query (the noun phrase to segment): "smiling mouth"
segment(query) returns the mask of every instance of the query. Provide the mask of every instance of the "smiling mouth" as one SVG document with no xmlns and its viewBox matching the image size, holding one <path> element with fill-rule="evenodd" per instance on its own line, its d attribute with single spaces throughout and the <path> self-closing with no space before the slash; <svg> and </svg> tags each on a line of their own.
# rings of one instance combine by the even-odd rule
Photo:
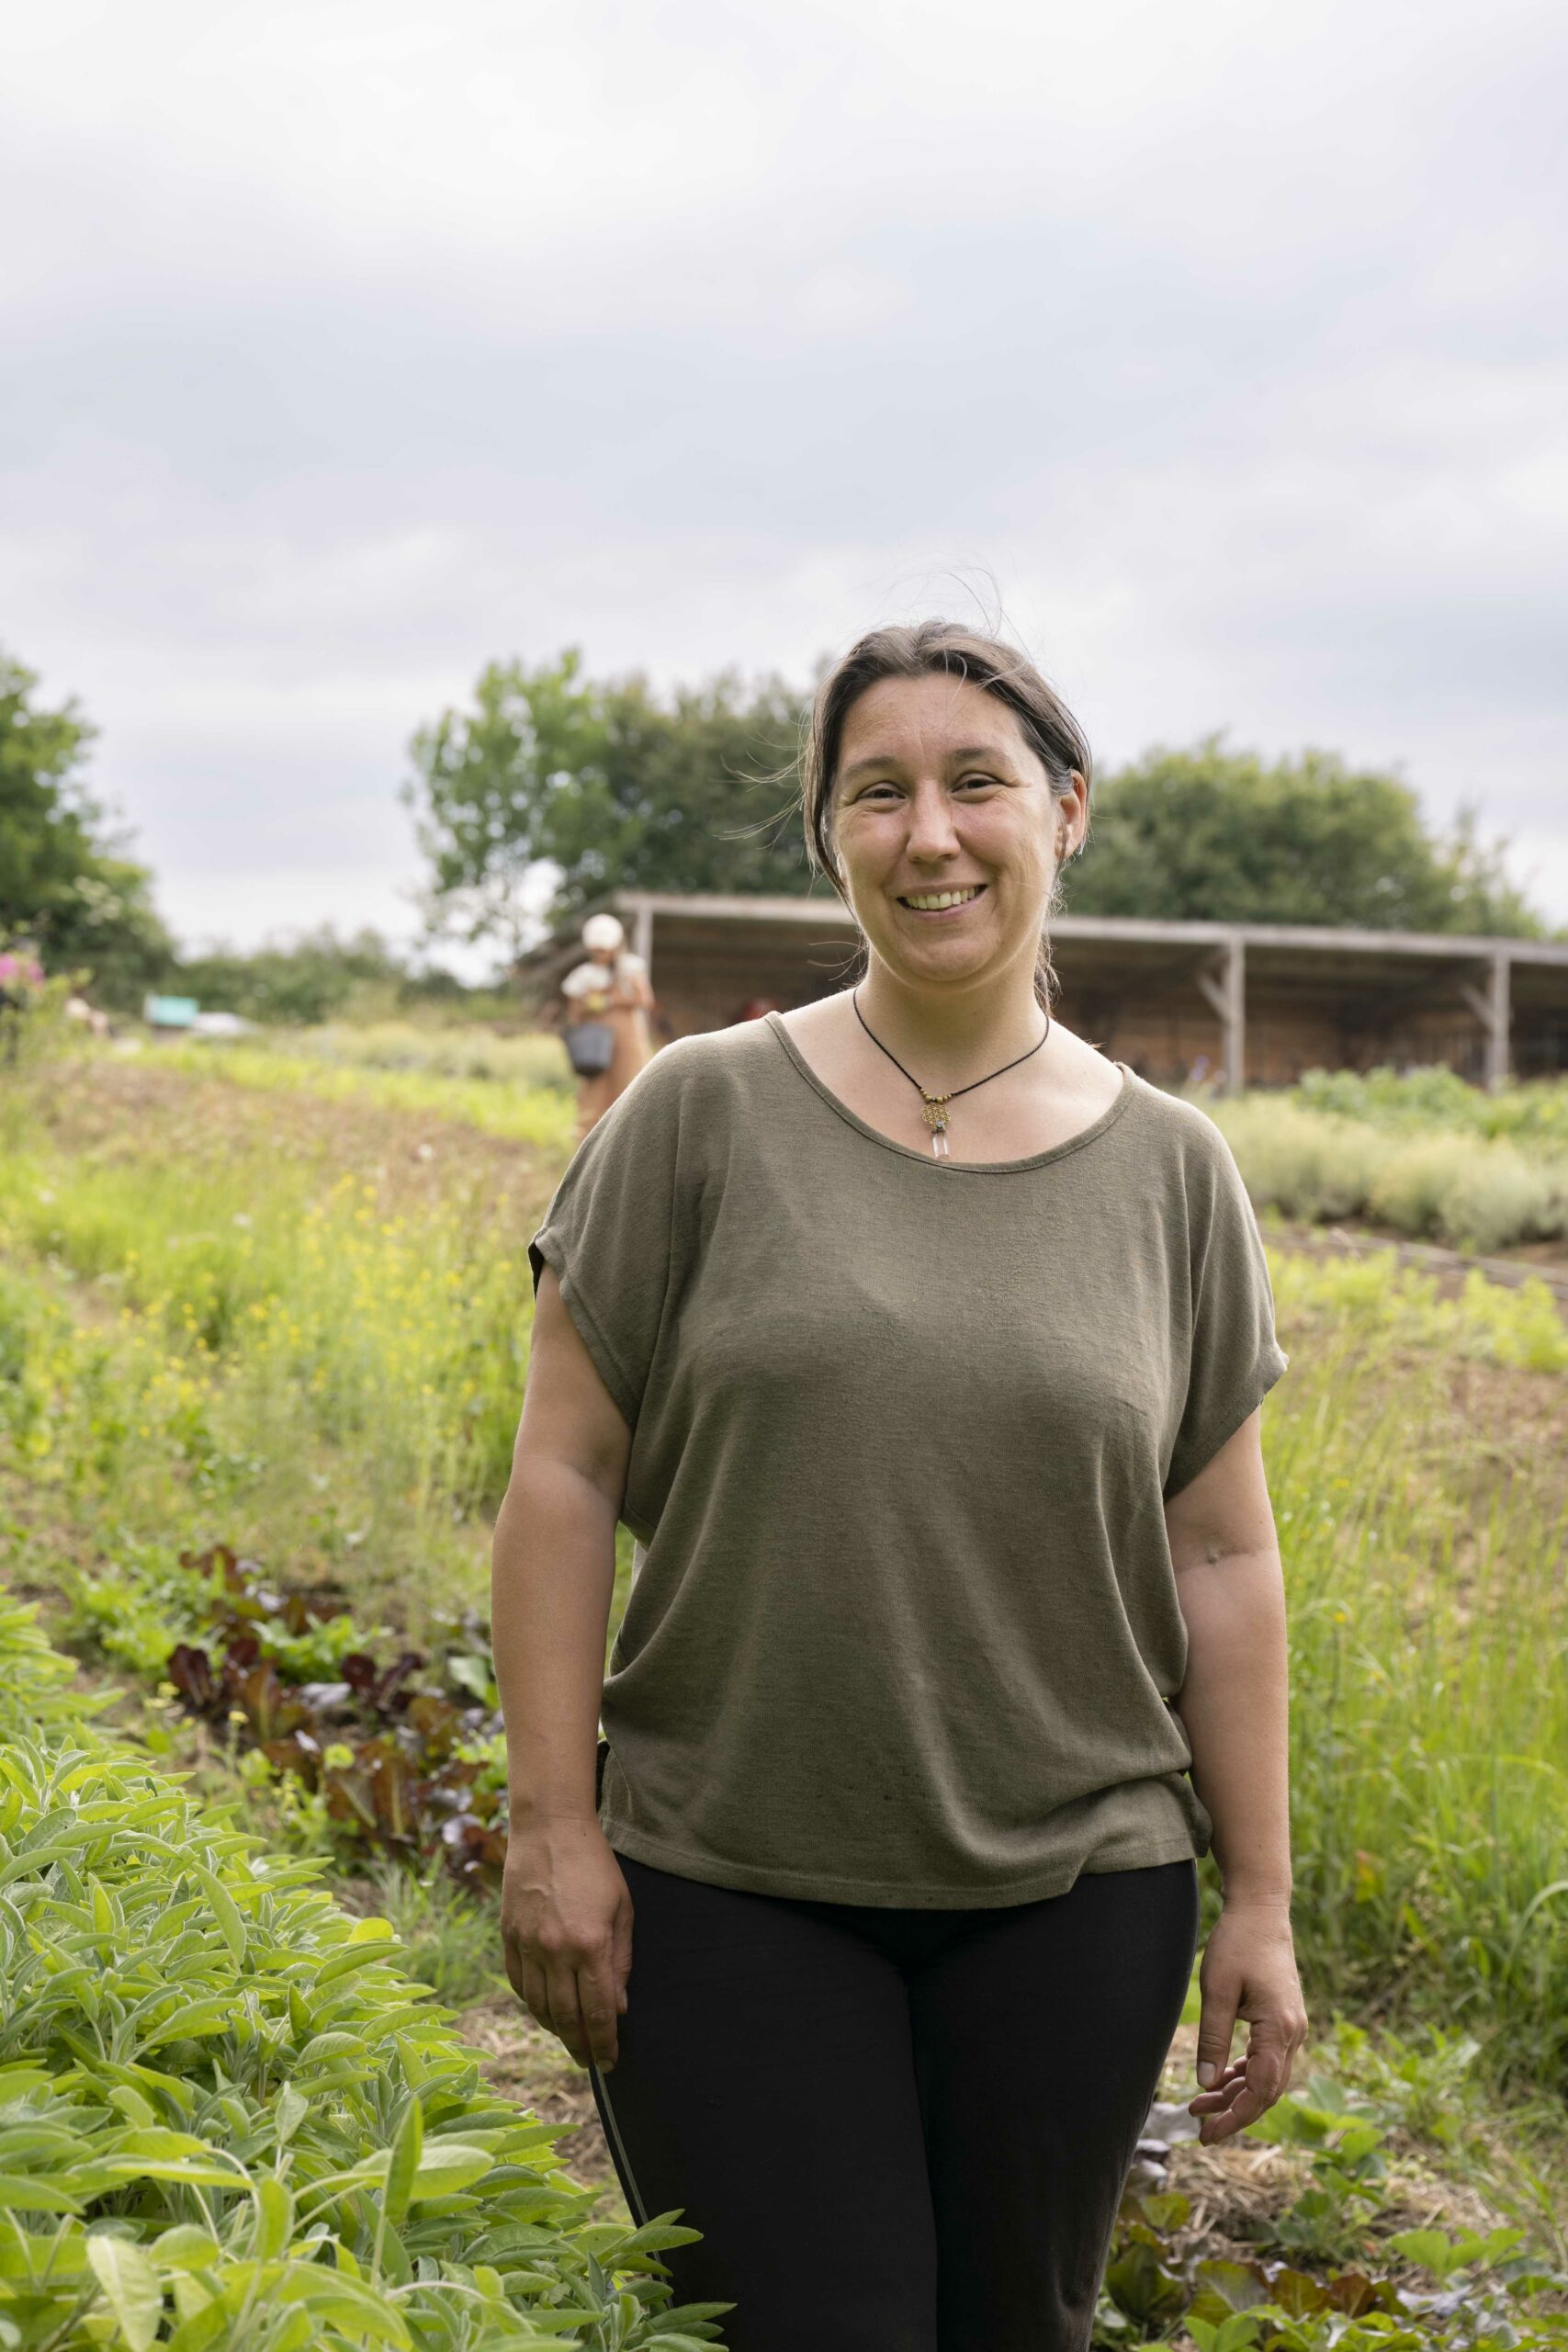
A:
<svg viewBox="0 0 1568 2352">
<path fill-rule="evenodd" d="M 916 911 L 930 912 L 947 911 L 968 903 L 980 895 L 986 885 L 971 885 L 961 888 L 901 895 L 897 902 Z"/>
</svg>

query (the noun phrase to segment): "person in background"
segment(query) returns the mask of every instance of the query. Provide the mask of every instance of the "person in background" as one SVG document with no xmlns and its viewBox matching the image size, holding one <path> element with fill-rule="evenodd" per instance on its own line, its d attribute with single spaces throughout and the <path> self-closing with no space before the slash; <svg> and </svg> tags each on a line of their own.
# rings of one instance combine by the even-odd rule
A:
<svg viewBox="0 0 1568 2352">
<path fill-rule="evenodd" d="M 589 956 L 568 972 L 560 986 L 567 1005 L 561 1032 L 579 1082 L 579 1139 L 585 1137 L 653 1056 L 648 1017 L 654 1002 L 646 961 L 625 947 L 625 930 L 616 916 L 603 911 L 588 918 L 581 934 Z"/>
</svg>

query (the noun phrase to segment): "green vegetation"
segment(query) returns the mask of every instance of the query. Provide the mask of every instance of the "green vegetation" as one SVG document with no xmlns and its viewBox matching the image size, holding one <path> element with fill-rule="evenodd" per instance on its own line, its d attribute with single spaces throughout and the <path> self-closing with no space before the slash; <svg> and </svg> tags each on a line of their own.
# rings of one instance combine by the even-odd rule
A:
<svg viewBox="0 0 1568 2352">
<path fill-rule="evenodd" d="M 87 1741 L 55 1668 L 39 1686 L 67 1718 L 21 1771 L 28 1812 L 0 1826 L 14 1855 L 47 1811 L 62 1746 L 119 1809 L 89 1866 L 38 1857 L 36 1920 L 68 1939 L 96 1929 L 91 1877 L 125 1907 L 144 1876 L 197 1960 L 195 2002 L 232 1989 L 222 1920 L 196 1863 L 238 1907 L 247 1966 L 267 1919 L 308 1938 L 311 1970 L 357 1952 L 400 2022 L 348 2106 L 328 2102 L 338 2173 L 385 2153 L 408 2110 L 406 1982 L 482 1998 L 495 1981 L 489 1917 L 445 1857 L 483 1884 L 486 1792 L 500 1784 L 480 1590 L 526 1360 L 525 1239 L 569 1148 L 570 1103 L 525 1077 L 358 1067 L 310 1047 L 92 1055 L 13 1088 L 0 1167 L 0 1532 L 16 1576 L 48 1594 L 55 1630 L 142 1692 L 139 1758 Z M 1317 2030 L 1297 2092 L 1250 2134 L 1296 2168 L 1265 2211 L 1213 2233 L 1213 2153 L 1152 2141 L 1119 2228 L 1098 2326 L 1100 2343 L 1171 2338 L 1201 2352 L 1497 2346 L 1562 2341 L 1567 2248 L 1554 2215 L 1568 2162 L 1568 1328 L 1540 1283 L 1438 1282 L 1390 1254 L 1271 1261 L 1291 1371 L 1265 1413 L 1291 1601 L 1297 1947 Z M 136 2253 L 155 2266 L 164 2327 L 191 2326 L 200 2294 L 244 2296 L 283 2211 L 264 2178 L 295 2200 L 287 2235 L 266 2258 L 353 2279 L 399 2314 L 415 2344 L 495 2340 L 431 2333 L 448 2324 L 447 2278 L 473 2279 L 463 2312 L 505 2329 L 547 2291 L 511 2286 L 465 2188 L 464 2211 L 411 2201 L 396 2235 L 415 2267 L 406 2280 L 381 2221 L 375 2172 L 315 2198 L 327 2158 L 302 2120 L 277 2143 L 283 2082 L 310 2090 L 291 2012 L 284 2064 L 197 2035 L 181 2059 L 192 2107 L 140 2075 L 128 2087 L 155 2110 L 152 2121 L 49 2068 L 47 2113 L 0 2105 L 0 2128 L 58 2128 L 85 2165 L 123 2128 L 193 2137 L 234 2189 L 164 2177 L 17 2219 L 71 2238 L 59 2278 L 85 2299 L 79 2339 L 115 2340 L 96 2263 L 124 2273 L 147 2312 Z M 564 2298 L 587 2293 L 573 2246 L 601 2260 L 536 2144 L 521 2158 L 549 2193 L 517 2226 L 550 2238 L 530 2267 Z M 1545 1095 L 1493 1103 L 1471 1151 L 1545 1164 L 1558 1127 Z M 475 1827 L 463 1853 L 412 1805 L 390 1749 L 418 1736 L 420 1780 L 451 1770 Z M 1388 1081 L 1362 1098 L 1290 1106 L 1404 1149 L 1423 1139 Z M 401 1978 L 321 1895 L 305 1894 L 300 1857 L 351 1871 L 356 1907 L 393 1922 Z M 245 2328 L 311 2323 L 310 2341 L 378 2341 L 352 2289 L 331 2309 L 269 2298 Z M 470 2144 L 482 2094 L 442 2063 L 419 2094 L 431 2139 Z M 149 1756 L 195 1763 L 198 1786 L 243 1794 L 264 1850 L 159 1779 Z M 1409 2167 L 1430 2165 L 1480 2199 L 1438 2226 Z M 279 1988 L 310 1996 L 306 1964 L 283 1961 L 258 2011 L 263 2039 L 285 2030 Z M 207 2232 L 204 2272 L 156 2250 L 169 2230 Z M 88 2254 L 85 2237 L 123 2234 L 133 2256 Z M 120 1828 L 143 1823 L 153 1844 L 119 1849 Z"/>
<path fill-rule="evenodd" d="M 385 1918 L 402 1949 L 402 1965 L 443 2004 L 457 2010 L 468 2007 L 506 1987 L 493 1905 L 475 1898 L 437 1869 L 422 1874 L 400 1861 L 388 1860 L 373 1868 L 367 1890 L 368 1913 Z"/>
<path fill-rule="evenodd" d="M 523 1246 L 567 1147 L 536 1164 L 454 1120 L 409 1125 L 376 1105 L 287 1092 L 274 1056 L 268 1091 L 195 1074 L 196 1055 L 173 1064 L 89 1060 L 51 1091 L 0 1176 L 0 1419 L 15 1545 L 32 1575 L 64 1590 L 77 1636 L 146 1675 L 164 1677 L 175 1643 L 213 1644 L 209 1586 L 176 1557 L 227 1541 L 286 1588 L 335 1587 L 350 1608 L 338 1640 L 386 1659 L 385 1623 L 423 1647 L 442 1600 L 461 1605 L 480 1589 L 489 1513 L 504 1485 L 525 1361 L 529 1290 Z M 1267 1415 L 1268 1444 L 1292 1598 L 1301 1939 L 1316 2003 L 1402 2022 L 1463 2018 L 1499 2083 L 1568 2084 L 1568 1905 L 1542 1892 L 1568 1874 L 1568 1622 L 1562 1604 L 1564 1473 L 1560 1439 L 1568 1336 L 1544 1285 L 1503 1290 L 1475 1276 L 1454 1296 L 1388 1259 L 1324 1262 L 1275 1259 L 1282 1331 L 1295 1364 Z M 425 1101 L 514 1097 L 493 1081 L 417 1079 Z M 331 1679 L 339 1670 L 323 1651 L 288 1668 L 285 1679 Z"/>
<path fill-rule="evenodd" d="M 1296 1094 L 1307 1109 L 1405 1134 L 1441 1130 L 1513 1140 L 1522 1148 L 1568 1150 L 1568 1082 L 1547 1080 L 1508 1085 L 1491 1092 L 1473 1087 L 1445 1067 L 1428 1067 L 1402 1074 L 1382 1068 L 1364 1074 L 1348 1071 L 1316 1071 L 1304 1075 Z"/>
<path fill-rule="evenodd" d="M 482 1132 L 564 1155 L 576 1136 L 575 1098 L 560 1079 L 564 1052 L 553 1036 L 487 1041 L 460 1080 L 442 1075 L 449 1062 L 461 1062 L 460 1050 L 449 1045 L 423 1058 L 414 1045 L 402 1041 L 382 1060 L 373 1044 L 366 1056 L 344 1031 L 321 1032 L 335 1043 L 296 1046 L 285 1035 L 259 1043 L 160 1045 L 150 1049 L 161 1067 L 282 1094 L 308 1092 L 328 1101 L 366 1101 L 397 1111 L 428 1114 L 434 1121 L 457 1120 Z M 516 1072 L 516 1082 L 502 1088 L 494 1081 Z M 388 1031 L 371 1029 L 371 1041 Z"/>
<path fill-rule="evenodd" d="M 150 876 L 127 857 L 85 784 L 83 771 L 94 731 L 73 701 L 47 708 L 37 700 L 38 677 L 0 650 L 0 948 L 15 937 L 31 942 L 53 974 L 78 967 L 90 971 L 103 1001 L 130 1005 L 169 958 L 173 945 L 152 907 Z"/>
<path fill-rule="evenodd" d="M 792 784 L 807 695 L 774 677 L 750 687 L 730 673 L 660 697 L 642 678 L 592 681 L 571 650 L 548 664 L 492 663 L 479 677 L 469 707 L 446 710 L 414 736 L 409 791 L 430 869 L 429 909 L 436 923 L 516 947 L 520 885 L 541 860 L 559 869 L 553 915 L 563 920 L 612 889 L 797 892 L 810 887 Z M 1448 834 L 1427 826 L 1416 791 L 1393 775 L 1354 769 L 1332 753 L 1312 751 L 1269 763 L 1213 735 L 1187 750 L 1156 749 L 1096 785 L 1090 853 L 1068 877 L 1073 912 L 1475 933 L 1539 933 L 1544 926 L 1506 875 L 1500 848 L 1482 843 L 1468 815 Z"/>
<path fill-rule="evenodd" d="M 541 1089 L 575 1096 L 575 1082 L 564 1047 L 556 1035 L 536 1031 L 506 1035 L 491 1029 L 403 1020 L 332 1023 L 251 1042 L 259 1048 L 271 1047 L 300 1058 L 317 1058 L 334 1067 L 496 1082 L 525 1092 Z M 545 1125 L 533 1139 L 554 1144 L 565 1138 L 566 1129 Z M 433 1098 L 432 1107 L 452 1116 L 454 1097 L 447 1091 Z M 481 1124 L 465 1101 L 464 1114 L 473 1124 Z"/>
<path fill-rule="evenodd" d="M 802 699 L 777 678 L 750 688 L 730 673 L 661 699 L 640 676 L 600 683 L 584 676 L 577 652 L 534 669 L 517 662 L 490 664 L 477 681 L 471 709 L 448 709 L 416 734 L 410 748 L 415 774 L 406 792 L 430 866 L 429 911 L 441 926 L 519 947 L 520 886 L 540 860 L 560 870 L 553 913 L 565 919 L 610 889 L 803 891 L 809 878 L 789 775 L 799 747 Z"/>
<path fill-rule="evenodd" d="M 197 1549 L 225 1537 L 270 1559 L 282 1549 L 328 1573 L 355 1559 L 366 1585 L 412 1587 L 433 1599 L 475 1555 L 474 1519 L 504 1487 L 525 1360 L 529 1288 L 517 1171 L 491 1184 L 483 1163 L 463 1166 L 446 1184 L 420 1185 L 427 1166 L 402 1145 L 398 1167 L 374 1155 L 385 1131 L 375 1131 L 358 1165 L 344 1167 L 321 1131 L 293 1152 L 270 1117 L 219 1117 L 192 1125 L 176 1085 L 168 1111 L 85 1151 L 16 1148 L 0 1163 L 0 1318 L 14 1440 L 28 1464 L 37 1510 L 103 1515 L 130 1543 Z M 209 1090 L 214 1110 L 272 1112 L 277 1097 Z M 91 1064 L 56 1097 L 59 1112 L 91 1106 Z"/>
<path fill-rule="evenodd" d="M 1446 1070 L 1425 1070 L 1404 1079 L 1391 1073 L 1313 1073 L 1291 1092 L 1253 1092 L 1204 1104 L 1227 1136 L 1255 1205 L 1310 1223 L 1362 1217 L 1415 1238 L 1430 1238 L 1483 1252 L 1568 1235 L 1568 1085 L 1542 1081 L 1483 1095 Z"/>
<path fill-rule="evenodd" d="M 327 925 L 282 944 L 268 944 L 245 953 L 218 949 L 172 961 L 165 977 L 170 986 L 197 1000 L 204 1011 L 228 1011 L 257 1023 L 293 1026 L 324 1023 L 335 1019 L 395 1019 L 422 1009 L 446 1018 L 503 1015 L 512 1009 L 506 998 L 492 991 L 470 990 L 441 968 L 419 969 L 369 927 L 344 939 Z"/>
<path fill-rule="evenodd" d="M 1408 2190 L 1422 2151 L 1440 2150 L 1452 2171 L 1496 2188 L 1495 2164 L 1477 2147 L 1472 2043 L 1434 2031 L 1422 2050 L 1340 2023 L 1300 2084 L 1247 2135 L 1297 2154 L 1296 2191 L 1276 2211 L 1236 2216 L 1232 2245 L 1216 2254 L 1193 2229 L 1195 2205 L 1212 2182 L 1200 2172 L 1183 2191 L 1183 2149 L 1145 2140 L 1156 2179 L 1123 2198 L 1093 2335 L 1097 2346 L 1131 2347 L 1174 2337 L 1204 2352 L 1369 2352 L 1377 2346 L 1410 2352 L 1435 2345 L 1512 2347 L 1562 2345 L 1567 2333 L 1562 2235 L 1544 2182 L 1524 2171 L 1517 2222 L 1453 2227 L 1390 2225 L 1389 2206 Z"/>
<path fill-rule="evenodd" d="M 310 1865 L 278 1860 L 129 1750 L 96 1735 L 24 1608 L 0 1595 L 0 2343 L 64 2352 L 107 2344 L 275 2352 L 380 2346 L 405 2352 L 487 2352 L 489 2347 L 564 2345 L 595 2352 L 698 2352 L 719 2306 L 671 2312 L 657 2254 L 690 2237 L 667 2216 L 639 2232 L 585 2221 L 587 2199 L 552 2161 L 553 2130 L 482 2090 L 476 2060 L 397 1963 L 400 1950 L 382 1918 L 350 1919 L 311 1880 Z"/>
<path fill-rule="evenodd" d="M 1544 926 L 1506 876 L 1500 849 L 1482 844 L 1467 814 L 1447 836 L 1428 829 L 1416 792 L 1394 775 L 1354 769 L 1335 753 L 1311 750 L 1269 763 L 1255 752 L 1230 750 L 1217 734 L 1187 750 L 1157 748 L 1106 778 L 1095 794 L 1090 852 L 1069 874 L 1069 905 L 1074 913 L 1134 915 L 1149 919 L 1302 923 L 1438 933 L 1539 934 Z"/>
</svg>

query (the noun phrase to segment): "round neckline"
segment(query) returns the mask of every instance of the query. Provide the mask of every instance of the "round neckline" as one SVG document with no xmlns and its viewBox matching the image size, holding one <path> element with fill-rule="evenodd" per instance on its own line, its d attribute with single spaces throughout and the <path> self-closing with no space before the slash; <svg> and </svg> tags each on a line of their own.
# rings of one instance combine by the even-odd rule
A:
<svg viewBox="0 0 1568 2352">
<path fill-rule="evenodd" d="M 1114 1063 L 1122 1080 L 1118 1094 L 1094 1122 L 1073 1136 L 1042 1152 L 1017 1159 L 996 1160 L 958 1160 L 922 1152 L 882 1133 L 854 1113 L 822 1080 L 800 1050 L 777 1011 L 770 1010 L 763 1018 L 795 1069 L 818 1096 L 847 1125 L 874 1144 L 923 1167 L 951 1174 L 1011 1173 L 1041 1169 L 1089 1145 L 1114 1125 L 1132 1099 L 1134 1089 L 1134 1072 L 1122 1062 Z"/>
</svg>

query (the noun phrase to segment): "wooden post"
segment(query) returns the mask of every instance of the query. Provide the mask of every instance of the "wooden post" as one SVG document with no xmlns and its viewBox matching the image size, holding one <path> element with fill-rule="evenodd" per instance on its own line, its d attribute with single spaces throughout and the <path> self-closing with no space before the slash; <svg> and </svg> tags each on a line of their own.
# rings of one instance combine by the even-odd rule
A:
<svg viewBox="0 0 1568 2352">
<path fill-rule="evenodd" d="M 633 936 L 633 950 L 641 959 L 647 967 L 651 984 L 651 968 L 653 929 L 653 910 L 649 900 L 645 897 L 637 903 Z"/>
<path fill-rule="evenodd" d="M 1467 983 L 1462 985 L 1461 994 L 1480 1023 L 1483 1035 L 1483 1082 L 1487 1090 L 1495 1091 L 1506 1083 L 1511 1072 L 1511 979 L 1509 954 L 1506 949 L 1499 949 L 1490 957 L 1486 969 L 1486 986 L 1483 989 Z"/>
<path fill-rule="evenodd" d="M 1218 954 L 1218 969 L 1201 968 L 1196 976 L 1199 989 L 1218 1016 L 1222 1028 L 1223 1091 L 1227 1096 L 1241 1092 L 1246 1081 L 1246 944 L 1240 932 L 1231 933 Z"/>
<path fill-rule="evenodd" d="M 1488 1091 L 1495 1091 L 1507 1083 L 1511 1071 L 1511 973 L 1507 952 L 1499 950 L 1493 957 L 1489 979 L 1490 1015 L 1486 1075 Z"/>
</svg>

